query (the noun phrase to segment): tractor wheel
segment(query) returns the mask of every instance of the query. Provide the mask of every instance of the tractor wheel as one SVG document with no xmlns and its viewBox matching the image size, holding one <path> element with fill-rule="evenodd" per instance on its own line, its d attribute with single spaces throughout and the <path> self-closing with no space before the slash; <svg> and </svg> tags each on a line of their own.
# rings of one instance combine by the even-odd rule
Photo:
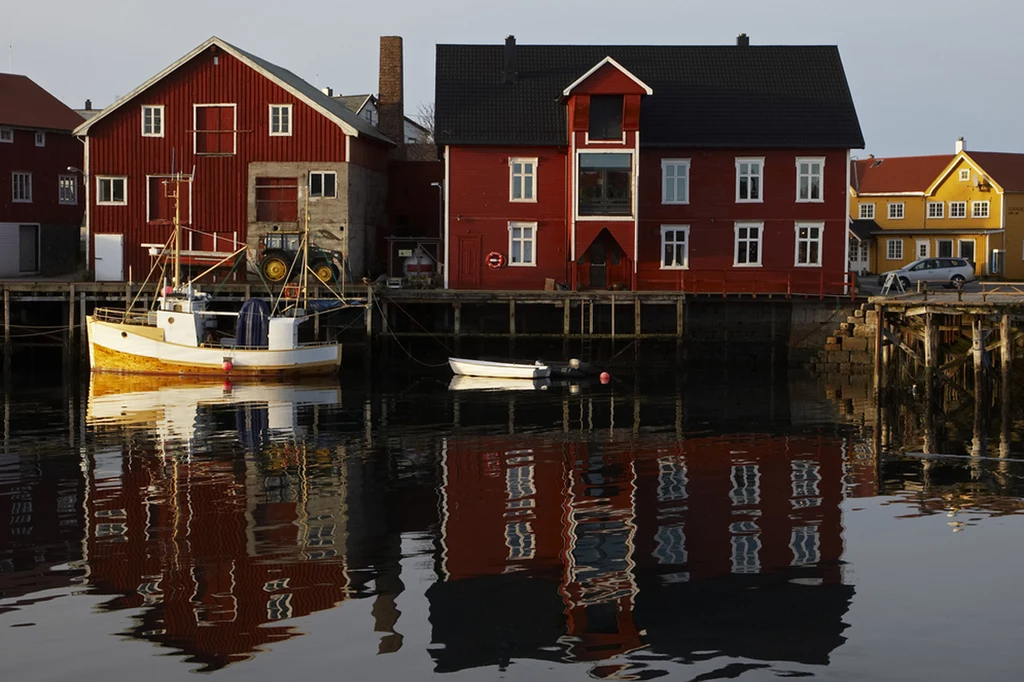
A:
<svg viewBox="0 0 1024 682">
<path fill-rule="evenodd" d="M 336 276 L 335 268 L 329 263 L 321 261 L 313 264 L 312 269 L 317 278 L 324 283 L 334 283 Z"/>
<path fill-rule="evenodd" d="M 285 259 L 278 255 L 266 256 L 261 266 L 263 275 L 270 281 L 274 283 L 278 283 L 284 280 L 288 272 L 288 264 Z"/>
</svg>

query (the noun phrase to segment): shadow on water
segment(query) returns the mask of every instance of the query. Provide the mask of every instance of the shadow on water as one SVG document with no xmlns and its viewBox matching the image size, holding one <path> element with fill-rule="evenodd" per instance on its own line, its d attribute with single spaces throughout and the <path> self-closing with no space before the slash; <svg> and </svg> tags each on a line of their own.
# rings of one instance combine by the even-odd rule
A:
<svg viewBox="0 0 1024 682">
<path fill-rule="evenodd" d="M 590 678 L 651 679 L 687 670 L 709 680 L 764 669 L 774 675 L 807 675 L 830 662 L 846 640 L 855 588 L 845 573 L 843 499 L 888 492 L 917 513 L 937 513 L 956 503 L 998 514 L 1019 509 L 1021 463 L 876 457 L 874 426 L 810 378 L 737 354 L 718 364 L 691 358 L 684 368 L 616 372 L 611 383 L 562 383 L 511 390 L 451 390 L 447 371 L 393 360 L 370 383 L 359 369 L 336 381 L 242 384 L 101 376 L 86 377 L 76 386 L 14 381 L 6 383 L 0 483 L 0 618 L 29 617 L 45 593 L 72 586 L 102 598 L 100 612 L 129 614 L 122 637 L 154 643 L 204 672 L 271 655 L 266 648 L 313 631 L 303 616 L 330 611 L 374 633 L 374 655 L 419 648 L 426 656 L 417 673 L 505 668 L 528 660 L 580 666 Z M 913 441 L 911 401 L 888 418 L 886 446 Z M 400 608 L 411 592 L 426 602 L 426 613 L 416 617 Z M 357 673 L 371 678 L 387 667 L 387 657 L 362 664 Z M 36 664 L 56 675 L 69 673 L 39 651 Z M 110 636 L 103 646 L 114 656 L 128 643 Z M 316 674 L 316 661 L 293 663 Z M 369 599 L 369 610 L 345 607 Z"/>
</svg>

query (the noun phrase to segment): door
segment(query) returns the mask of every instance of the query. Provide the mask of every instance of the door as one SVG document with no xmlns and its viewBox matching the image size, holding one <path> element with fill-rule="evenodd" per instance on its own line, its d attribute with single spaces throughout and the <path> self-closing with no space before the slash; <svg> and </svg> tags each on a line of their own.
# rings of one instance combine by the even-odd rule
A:
<svg viewBox="0 0 1024 682">
<path fill-rule="evenodd" d="M 972 265 L 976 265 L 975 254 L 975 240 L 971 239 L 959 240 L 960 257 L 968 260 Z"/>
<path fill-rule="evenodd" d="M 95 281 L 123 281 L 123 234 L 95 234 L 95 251 L 94 255 L 95 263 Z"/>
<path fill-rule="evenodd" d="M 39 272 L 39 225 L 19 225 L 19 273 L 26 274 Z"/>
<path fill-rule="evenodd" d="M 482 241 L 481 236 L 461 236 L 458 241 L 458 261 L 459 267 L 456 288 L 469 289 L 476 289 L 480 287 L 480 276 Z"/>
<path fill-rule="evenodd" d="M 918 239 L 916 242 L 916 252 L 915 259 L 930 258 L 930 241 L 927 239 Z"/>
<path fill-rule="evenodd" d="M 868 243 L 851 237 L 849 240 L 849 255 L 850 259 L 849 266 L 850 270 L 859 274 L 869 270 L 868 253 Z"/>
<path fill-rule="evenodd" d="M 608 286 L 607 271 L 607 250 L 602 240 L 595 240 L 588 250 L 589 262 L 589 287 L 597 289 L 604 289 Z"/>
<path fill-rule="evenodd" d="M 941 258 L 949 258 L 953 256 L 953 240 L 942 239 L 937 241 L 937 256 Z"/>
</svg>

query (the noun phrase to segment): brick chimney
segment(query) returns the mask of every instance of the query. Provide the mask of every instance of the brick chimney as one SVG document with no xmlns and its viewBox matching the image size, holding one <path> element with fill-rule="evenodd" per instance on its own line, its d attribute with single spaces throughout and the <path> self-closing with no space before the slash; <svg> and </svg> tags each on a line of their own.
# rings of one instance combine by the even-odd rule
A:
<svg viewBox="0 0 1024 682">
<path fill-rule="evenodd" d="M 380 43 L 379 82 L 378 95 L 378 129 L 399 146 L 388 155 L 393 159 L 405 159 L 404 140 L 404 90 L 403 67 L 403 45 L 401 36 L 381 36 Z"/>
</svg>

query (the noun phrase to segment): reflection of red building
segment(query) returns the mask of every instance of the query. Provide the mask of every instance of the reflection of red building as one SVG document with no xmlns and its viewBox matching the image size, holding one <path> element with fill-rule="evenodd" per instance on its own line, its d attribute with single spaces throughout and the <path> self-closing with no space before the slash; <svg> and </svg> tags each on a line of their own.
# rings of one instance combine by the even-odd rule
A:
<svg viewBox="0 0 1024 682">
<path fill-rule="evenodd" d="M 646 645 L 661 653 L 684 659 L 700 650 L 720 650 L 751 658 L 822 663 L 841 641 L 842 621 L 853 589 L 843 585 L 839 562 L 842 552 L 843 452 L 839 440 L 805 437 L 731 436 L 659 443 L 646 440 L 643 451 L 630 442 L 564 443 L 518 436 L 450 440 L 444 465 L 441 569 L 445 581 L 431 588 L 431 617 L 435 640 L 446 646 L 435 654 L 439 671 L 499 663 L 517 657 L 597 661 Z M 499 616 L 504 620 L 498 633 L 472 616 Z M 745 624 L 762 634 L 749 640 L 740 636 Z"/>
</svg>

